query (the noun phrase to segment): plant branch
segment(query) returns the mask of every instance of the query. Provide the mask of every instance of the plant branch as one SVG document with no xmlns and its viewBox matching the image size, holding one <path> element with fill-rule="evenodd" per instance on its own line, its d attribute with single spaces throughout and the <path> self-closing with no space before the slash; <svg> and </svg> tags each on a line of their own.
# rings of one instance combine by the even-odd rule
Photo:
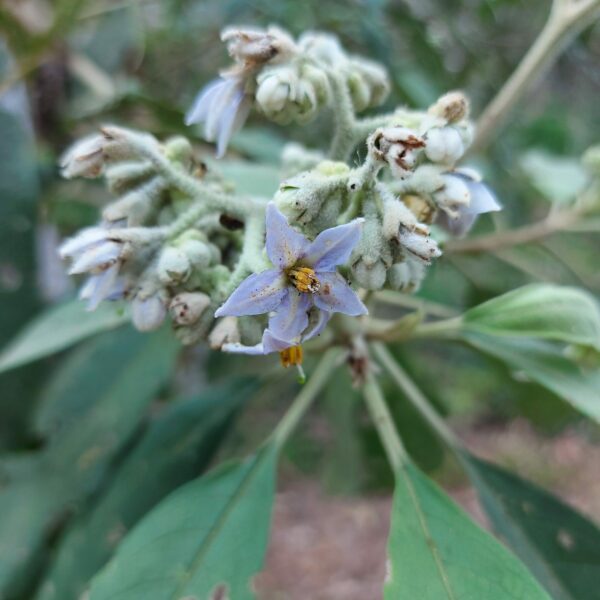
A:
<svg viewBox="0 0 600 600">
<path fill-rule="evenodd" d="M 600 0 L 554 0 L 547 22 L 535 41 L 516 69 L 495 97 L 484 110 L 478 122 L 476 136 L 471 150 L 480 151 L 488 146 L 492 138 L 504 123 L 513 108 L 522 98 L 535 80 L 551 67 L 565 47 L 590 21 L 600 6 Z"/>
<path fill-rule="evenodd" d="M 443 247 L 445 254 L 451 254 L 491 252 L 519 245 L 530 243 L 571 227 L 579 218 L 578 212 L 573 210 L 563 210 L 555 213 L 551 213 L 544 219 L 538 222 L 515 229 L 505 231 L 501 231 L 464 240 L 451 240 L 445 243 Z"/>
</svg>

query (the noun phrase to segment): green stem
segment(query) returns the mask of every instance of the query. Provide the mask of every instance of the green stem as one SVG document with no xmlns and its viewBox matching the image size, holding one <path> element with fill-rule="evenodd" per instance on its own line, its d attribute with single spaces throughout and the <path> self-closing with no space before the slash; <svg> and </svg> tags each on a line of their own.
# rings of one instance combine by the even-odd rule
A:
<svg viewBox="0 0 600 600">
<path fill-rule="evenodd" d="M 408 399 L 429 424 L 432 428 L 448 446 L 452 448 L 457 447 L 459 443 L 454 434 L 446 425 L 444 421 L 433 408 L 430 403 L 398 363 L 386 347 L 382 344 L 377 342 L 372 344 L 372 348 L 375 355 L 383 366 L 388 372 L 396 384 L 404 393 Z"/>
<path fill-rule="evenodd" d="M 332 90 L 333 98 L 332 108 L 335 121 L 335 129 L 329 153 L 329 157 L 333 160 L 339 160 L 346 161 L 357 142 L 355 130 L 356 128 L 356 120 L 352 101 L 345 78 L 333 69 L 329 69 L 328 75 Z"/>
<path fill-rule="evenodd" d="M 456 317 L 439 321 L 423 323 L 416 327 L 412 334 L 412 338 L 452 338 L 456 336 L 462 324 L 462 317 Z"/>
<path fill-rule="evenodd" d="M 408 462 L 408 456 L 399 436 L 380 387 L 372 373 L 368 373 L 363 389 L 363 394 L 368 408 L 385 450 L 394 473 L 399 473 L 404 465 Z"/>
<path fill-rule="evenodd" d="M 417 297 L 390 290 L 382 290 L 374 293 L 374 300 L 379 303 L 383 303 L 404 308 L 421 310 L 428 314 L 444 318 L 451 318 L 457 316 L 458 311 L 445 305 L 430 301 Z"/>
<path fill-rule="evenodd" d="M 332 348 L 322 358 L 317 367 L 299 393 L 286 413 L 277 426 L 273 433 L 271 438 L 276 447 L 280 449 L 285 443 L 311 405 L 313 401 L 329 380 L 332 372 L 336 366 L 340 355 L 340 348 Z"/>
<path fill-rule="evenodd" d="M 587 25 L 600 5 L 600 0 L 554 0 L 548 19 L 543 29 L 514 72 L 484 111 L 479 120 L 472 150 L 480 151 L 489 145 L 490 141 L 504 123 L 513 108 L 523 97 L 534 81 L 550 68 L 568 43 Z"/>
</svg>

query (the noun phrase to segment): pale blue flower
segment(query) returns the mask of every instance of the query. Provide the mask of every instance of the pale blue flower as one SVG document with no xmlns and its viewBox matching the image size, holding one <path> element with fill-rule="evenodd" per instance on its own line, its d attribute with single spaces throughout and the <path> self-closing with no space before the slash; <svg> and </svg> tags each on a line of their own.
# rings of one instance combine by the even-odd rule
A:
<svg viewBox="0 0 600 600">
<path fill-rule="evenodd" d="M 222 157 L 233 134 L 242 127 L 247 118 L 253 102 L 253 96 L 246 93 L 246 78 L 241 75 L 228 74 L 210 82 L 200 92 L 186 115 L 185 120 L 186 125 L 198 123 L 204 123 L 204 138 L 208 141 L 217 142 L 217 158 Z"/>
<path fill-rule="evenodd" d="M 476 172 L 466 169 L 446 173 L 442 176 L 457 187 L 464 188 L 464 194 L 466 202 L 455 205 L 453 216 L 443 210 L 439 210 L 435 223 L 456 237 L 462 237 L 471 229 L 479 215 L 485 213 L 499 211 L 503 208 L 488 186 L 481 182 Z"/>
<path fill-rule="evenodd" d="M 269 324 L 263 335 L 262 343 L 252 347 L 235 344 L 226 344 L 222 350 L 252 354 L 264 354 L 282 350 L 308 340 L 320 333 L 333 313 L 338 312 L 353 316 L 367 314 L 367 309 L 343 277 L 337 272 L 336 267 L 347 262 L 360 237 L 362 220 L 358 219 L 351 223 L 324 230 L 312 242 L 291 227 L 284 216 L 271 202 L 267 207 L 266 222 L 266 252 L 274 268 L 250 276 L 242 282 L 229 298 L 215 313 L 215 317 L 256 315 L 270 312 Z"/>
</svg>

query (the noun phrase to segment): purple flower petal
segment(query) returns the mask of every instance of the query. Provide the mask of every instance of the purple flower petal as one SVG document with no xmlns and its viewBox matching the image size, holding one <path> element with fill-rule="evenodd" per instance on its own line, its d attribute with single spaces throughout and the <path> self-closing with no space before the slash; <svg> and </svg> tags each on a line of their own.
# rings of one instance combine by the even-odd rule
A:
<svg viewBox="0 0 600 600">
<path fill-rule="evenodd" d="M 477 215 L 473 213 L 469 213 L 462 210 L 459 213 L 457 217 L 452 217 L 440 209 L 436 217 L 435 224 L 454 236 L 461 237 L 465 235 L 471 229 L 477 218 Z"/>
<path fill-rule="evenodd" d="M 71 267 L 68 274 L 77 274 L 84 273 L 105 265 L 109 265 L 115 262 L 118 258 L 121 252 L 122 246 L 118 242 L 106 241 L 84 251 Z"/>
<path fill-rule="evenodd" d="M 312 295 L 299 292 L 292 288 L 290 288 L 289 292 L 277 309 L 275 314 L 269 318 L 269 329 L 273 336 L 291 345 L 294 345 L 300 342 L 301 333 L 308 327 L 308 311 L 312 305 Z"/>
<path fill-rule="evenodd" d="M 186 114 L 185 119 L 185 124 L 188 125 L 205 121 L 207 117 L 208 111 L 213 100 L 225 82 L 221 77 L 212 81 L 202 88 L 196 97 L 193 104 Z"/>
<path fill-rule="evenodd" d="M 215 317 L 230 316 L 257 315 L 275 310 L 287 294 L 287 284 L 285 276 L 280 270 L 274 269 L 251 275 L 243 281 L 227 300 L 215 313 Z"/>
<path fill-rule="evenodd" d="M 478 182 L 472 182 L 468 184 L 471 194 L 471 198 L 470 203 L 466 210 L 470 213 L 479 214 L 500 211 L 502 207 L 495 196 L 485 184 Z"/>
<path fill-rule="evenodd" d="M 327 229 L 321 232 L 310 245 L 307 252 L 304 260 L 316 270 L 323 271 L 334 271 L 336 266 L 347 262 L 354 248 L 360 239 L 363 219 L 356 219 L 350 223 Z"/>
<path fill-rule="evenodd" d="M 262 355 L 266 354 L 263 343 L 252 346 L 247 346 L 240 343 L 226 343 L 221 347 L 221 351 L 231 353 L 251 355 Z"/>
<path fill-rule="evenodd" d="M 262 344 L 264 349 L 264 353 L 266 354 L 274 352 L 279 352 L 296 344 L 285 341 L 278 338 L 268 329 L 266 329 L 263 335 Z"/>
<path fill-rule="evenodd" d="M 59 247 L 59 253 L 62 258 L 71 257 L 82 252 L 95 245 L 100 243 L 106 239 L 106 229 L 100 227 L 94 226 L 83 229 L 74 237 L 68 239 Z"/>
<path fill-rule="evenodd" d="M 230 105 L 228 105 L 221 118 L 217 142 L 217 151 L 216 158 L 222 158 L 227 148 L 229 142 L 232 136 L 244 123 L 250 111 L 252 104 L 252 99 L 241 89 L 238 93 Z"/>
<path fill-rule="evenodd" d="M 355 316 L 367 314 L 368 310 L 357 295 L 350 287 L 343 277 L 338 272 L 318 272 L 316 274 L 321 284 L 321 291 L 313 296 L 315 305 L 322 310 L 330 312 L 340 312 L 351 316 Z"/>
<path fill-rule="evenodd" d="M 290 344 L 277 338 L 271 333 L 269 329 L 265 329 L 261 343 L 253 346 L 247 346 L 240 343 L 228 343 L 223 345 L 221 349 L 222 351 L 230 353 L 236 353 L 250 355 L 263 355 L 281 351 L 290 347 Z"/>
<path fill-rule="evenodd" d="M 296 264 L 299 258 L 303 257 L 309 246 L 310 242 L 302 235 L 294 230 L 289 224 L 285 217 L 277 208 L 274 203 L 268 203 L 266 211 L 266 248 L 268 257 L 275 266 L 281 269 L 286 269 Z"/>
<path fill-rule="evenodd" d="M 316 317 L 313 323 L 310 323 L 311 319 L 309 317 L 309 327 L 305 332 L 303 336 L 303 341 L 307 341 L 319 335 L 323 330 L 329 321 L 332 315 L 330 312 L 316 308 L 314 312 L 316 313 Z"/>
<path fill-rule="evenodd" d="M 240 92 L 239 86 L 240 82 L 238 79 L 231 78 L 222 80 L 223 82 L 212 99 L 209 107 L 205 121 L 205 139 L 209 141 L 215 141 L 218 137 L 222 122 L 228 108 L 234 103 Z"/>
<path fill-rule="evenodd" d="M 91 311 L 95 310 L 102 300 L 109 298 L 115 291 L 116 286 L 118 286 L 119 264 L 117 262 L 100 274 L 91 276 L 80 290 L 79 298 L 88 300 L 86 310 Z"/>
</svg>

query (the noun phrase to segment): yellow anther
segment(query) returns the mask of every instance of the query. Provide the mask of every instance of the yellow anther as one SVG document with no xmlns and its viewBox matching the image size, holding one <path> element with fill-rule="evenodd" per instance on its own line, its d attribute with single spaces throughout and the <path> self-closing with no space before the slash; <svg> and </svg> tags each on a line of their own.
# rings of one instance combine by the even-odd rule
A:
<svg viewBox="0 0 600 600">
<path fill-rule="evenodd" d="M 314 270 L 309 267 L 294 267 L 288 270 L 288 276 L 298 291 L 305 293 L 315 293 L 319 292 L 321 285 L 315 274 Z"/>
<path fill-rule="evenodd" d="M 293 366 L 301 365 L 303 358 L 303 351 L 302 346 L 298 345 L 297 346 L 293 346 L 280 351 L 280 360 L 283 367 L 286 368 Z"/>
</svg>

